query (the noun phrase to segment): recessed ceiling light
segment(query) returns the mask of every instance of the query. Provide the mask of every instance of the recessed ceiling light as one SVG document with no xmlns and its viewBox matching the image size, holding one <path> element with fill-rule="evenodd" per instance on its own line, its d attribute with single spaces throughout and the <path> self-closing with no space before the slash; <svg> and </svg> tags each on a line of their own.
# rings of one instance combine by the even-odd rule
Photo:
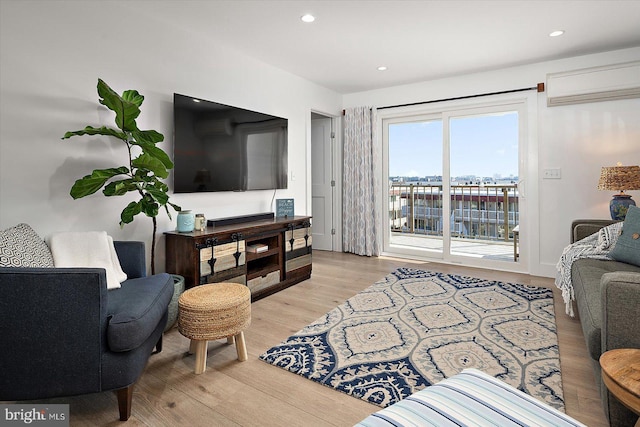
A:
<svg viewBox="0 0 640 427">
<path fill-rule="evenodd" d="M 560 36 L 564 34 L 564 30 L 557 30 L 552 32 L 548 35 L 551 37 L 556 37 Z"/>
<path fill-rule="evenodd" d="M 381 66 L 377 67 L 377 70 L 380 71 L 386 71 L 387 69 L 387 67 L 385 66 Z"/>
<path fill-rule="evenodd" d="M 198 99 L 193 98 L 193 102 L 197 103 L 202 102 Z"/>
<path fill-rule="evenodd" d="M 306 14 L 302 16 L 301 19 L 303 22 L 310 23 L 315 21 L 315 17 L 313 15 L 309 14 Z"/>
</svg>

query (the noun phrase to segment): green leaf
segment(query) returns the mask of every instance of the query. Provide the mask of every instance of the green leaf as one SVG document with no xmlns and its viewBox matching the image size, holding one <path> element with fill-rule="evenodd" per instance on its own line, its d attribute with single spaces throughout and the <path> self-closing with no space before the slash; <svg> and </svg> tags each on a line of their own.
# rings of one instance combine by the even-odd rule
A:
<svg viewBox="0 0 640 427">
<path fill-rule="evenodd" d="M 163 182 L 157 179 L 155 179 L 154 187 L 158 189 L 160 191 L 167 193 L 169 190 L 168 186 Z"/>
<path fill-rule="evenodd" d="M 140 110 L 136 103 L 124 99 L 114 91 L 103 81 L 99 79 L 97 87 L 99 96 L 101 97 L 100 102 L 116 113 L 116 117 L 115 121 L 118 128 L 124 131 L 132 131 L 138 129 L 135 120 L 140 115 Z M 128 98 L 134 98 L 130 94 Z"/>
<path fill-rule="evenodd" d="M 174 165 L 169 156 L 161 149 L 157 147 L 153 144 L 147 143 L 140 143 L 139 146 L 144 150 L 142 151 L 146 153 L 161 161 L 166 169 L 172 169 Z"/>
<path fill-rule="evenodd" d="M 110 183 L 104 188 L 103 193 L 106 196 L 120 196 L 125 194 L 131 191 L 135 191 L 139 188 L 135 185 L 135 181 L 131 179 L 127 179 L 123 180 L 115 181 Z"/>
<path fill-rule="evenodd" d="M 159 206 L 152 197 L 148 196 L 143 198 L 140 202 L 142 211 L 149 217 L 156 217 L 159 212 Z"/>
<path fill-rule="evenodd" d="M 104 126 L 99 128 L 96 128 L 91 126 L 87 126 L 82 130 L 66 132 L 62 139 L 67 139 L 73 136 L 92 135 L 97 135 L 112 136 L 125 141 L 127 140 L 126 134 L 118 130 Z"/>
<path fill-rule="evenodd" d="M 136 170 L 135 179 L 136 181 L 142 183 L 146 184 L 155 182 L 156 179 L 154 175 L 149 171 L 145 169 L 138 169 Z"/>
<path fill-rule="evenodd" d="M 160 133 L 154 130 L 148 130 L 142 131 L 137 129 L 132 131 L 132 135 L 137 143 L 146 143 L 155 144 L 164 140 L 164 136 Z"/>
<path fill-rule="evenodd" d="M 144 98 L 144 97 L 135 90 L 127 90 L 123 92 L 122 98 L 126 101 L 130 102 L 134 104 L 138 107 L 140 107 L 143 102 Z"/>
<path fill-rule="evenodd" d="M 163 190 L 150 185 L 145 188 L 146 192 L 148 192 L 160 205 L 164 205 L 168 202 L 169 196 Z"/>
<path fill-rule="evenodd" d="M 131 223 L 136 215 L 142 212 L 141 206 L 141 202 L 130 202 L 121 213 L 121 220 L 120 224 L 121 226 L 125 224 Z"/>
<path fill-rule="evenodd" d="M 155 174 L 158 177 L 163 179 L 168 177 L 168 172 L 166 168 L 162 162 L 156 158 L 147 153 L 143 152 L 143 153 L 132 161 L 132 165 L 136 168 L 149 170 Z"/>
<path fill-rule="evenodd" d="M 70 195 L 75 199 L 81 198 L 94 193 L 100 189 L 111 177 L 122 174 L 126 174 L 130 171 L 125 167 L 121 167 L 117 168 L 103 169 L 94 170 L 91 175 L 87 175 L 80 179 L 76 180 L 70 191 Z"/>
</svg>

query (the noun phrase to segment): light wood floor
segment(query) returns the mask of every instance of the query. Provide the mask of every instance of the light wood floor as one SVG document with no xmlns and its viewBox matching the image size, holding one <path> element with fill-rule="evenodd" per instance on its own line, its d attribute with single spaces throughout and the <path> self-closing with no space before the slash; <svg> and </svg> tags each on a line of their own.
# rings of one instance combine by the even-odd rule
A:
<svg viewBox="0 0 640 427">
<path fill-rule="evenodd" d="M 190 343 L 174 328 L 165 334 L 163 352 L 152 357 L 134 392 L 132 415 L 126 426 L 323 426 L 350 426 L 380 408 L 260 361 L 258 356 L 353 295 L 377 281 L 399 266 L 420 265 L 429 270 L 554 288 L 552 279 L 502 272 L 388 258 L 368 258 L 348 254 L 313 251 L 313 278 L 252 304 L 252 324 L 245 334 L 249 357 L 247 362 L 237 362 L 234 346 L 227 345 L 225 340 L 209 343 L 206 373 L 196 376 L 193 372 L 195 356 L 186 354 Z M 554 291 L 566 412 L 591 427 L 607 427 L 595 385 L 593 373 L 578 320 L 566 317 L 560 294 Z M 71 426 L 95 426 L 120 425 L 115 394 L 109 392 L 70 398 L 51 399 L 50 403 L 70 403 Z"/>
</svg>

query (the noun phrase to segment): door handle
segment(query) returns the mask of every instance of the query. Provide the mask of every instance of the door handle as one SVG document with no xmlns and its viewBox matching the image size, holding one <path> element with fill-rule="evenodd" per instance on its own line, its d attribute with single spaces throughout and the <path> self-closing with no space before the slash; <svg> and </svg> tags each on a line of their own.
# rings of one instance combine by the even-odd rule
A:
<svg viewBox="0 0 640 427">
<path fill-rule="evenodd" d="M 517 185 L 518 189 L 518 197 L 525 199 L 526 199 L 526 184 L 525 186 L 526 181 L 524 179 L 520 179 L 522 180 L 519 180 Z"/>
</svg>

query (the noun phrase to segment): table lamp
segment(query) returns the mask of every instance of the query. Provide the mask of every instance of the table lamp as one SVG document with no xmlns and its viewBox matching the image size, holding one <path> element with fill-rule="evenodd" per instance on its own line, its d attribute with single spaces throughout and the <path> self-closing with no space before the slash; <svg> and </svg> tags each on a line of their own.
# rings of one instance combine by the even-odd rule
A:
<svg viewBox="0 0 640 427">
<path fill-rule="evenodd" d="M 640 190 L 640 166 L 622 166 L 619 161 L 616 166 L 608 167 L 602 167 L 598 188 L 600 190 L 619 191 L 619 193 L 614 195 L 610 203 L 610 212 L 612 220 L 624 220 L 629 206 L 637 204 L 632 200 L 630 195 L 624 193 L 625 190 Z"/>
</svg>

